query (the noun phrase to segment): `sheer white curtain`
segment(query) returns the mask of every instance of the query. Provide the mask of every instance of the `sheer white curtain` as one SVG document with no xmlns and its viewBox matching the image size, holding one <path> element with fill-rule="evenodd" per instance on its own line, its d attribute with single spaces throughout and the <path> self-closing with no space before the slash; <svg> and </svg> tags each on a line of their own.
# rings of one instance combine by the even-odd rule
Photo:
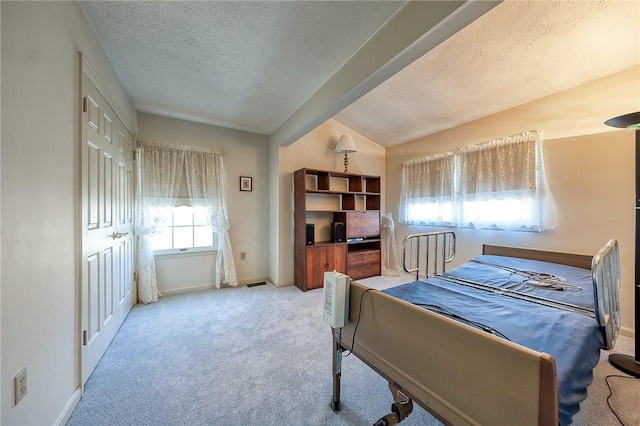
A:
<svg viewBox="0 0 640 426">
<path fill-rule="evenodd" d="M 454 169 L 455 158 L 453 153 L 444 153 L 408 161 L 403 164 L 403 171 L 399 218 L 401 222 L 408 224 L 440 226 L 454 226 L 454 198 L 455 194 Z"/>
<path fill-rule="evenodd" d="M 233 286 L 238 285 L 229 231 L 229 221 L 225 193 L 224 168 L 221 154 L 208 151 L 200 151 L 192 149 L 185 153 L 185 157 L 187 184 L 192 207 L 206 207 L 208 213 L 207 222 L 212 228 L 218 241 L 215 268 L 214 284 L 219 289 L 221 283 Z"/>
<path fill-rule="evenodd" d="M 138 298 L 141 303 L 152 303 L 157 301 L 159 296 L 156 279 L 154 255 L 150 237 L 157 227 L 162 225 L 164 218 L 170 217 L 171 211 L 175 205 L 184 163 L 184 150 L 145 142 L 139 142 L 138 173 L 137 185 L 138 189 L 137 199 L 136 224 L 135 230 L 138 238 Z"/>
<path fill-rule="evenodd" d="M 460 172 L 460 226 L 472 226 L 478 229 L 497 228 L 507 230 L 526 229 L 540 231 L 553 227 L 553 206 L 546 178 L 542 153 L 542 135 L 540 131 L 529 131 L 466 148 L 459 152 Z"/>
<path fill-rule="evenodd" d="M 402 191 L 400 205 L 400 221 L 407 224 L 420 225 L 463 227 L 474 227 L 478 229 L 491 229 L 533 231 L 541 231 L 552 228 L 554 219 L 553 200 L 546 180 L 542 146 L 543 140 L 541 131 L 529 131 L 462 149 L 455 152 L 435 155 L 405 162 L 403 166 Z"/>
</svg>

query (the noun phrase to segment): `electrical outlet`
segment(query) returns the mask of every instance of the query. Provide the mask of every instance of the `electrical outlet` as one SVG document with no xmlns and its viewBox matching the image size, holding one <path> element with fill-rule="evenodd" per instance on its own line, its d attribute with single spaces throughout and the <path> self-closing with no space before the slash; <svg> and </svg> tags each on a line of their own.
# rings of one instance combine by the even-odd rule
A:
<svg viewBox="0 0 640 426">
<path fill-rule="evenodd" d="M 16 406 L 27 393 L 27 370 L 25 366 L 14 378 L 14 388 L 15 404 Z"/>
<path fill-rule="evenodd" d="M 246 252 L 240 252 L 240 260 L 246 260 Z"/>
</svg>

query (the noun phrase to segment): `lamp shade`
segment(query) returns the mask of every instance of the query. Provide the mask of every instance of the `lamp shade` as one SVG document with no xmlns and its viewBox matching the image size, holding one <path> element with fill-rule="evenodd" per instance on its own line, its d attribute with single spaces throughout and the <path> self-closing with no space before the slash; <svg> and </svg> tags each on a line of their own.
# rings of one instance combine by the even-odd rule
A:
<svg viewBox="0 0 640 426">
<path fill-rule="evenodd" d="M 638 112 L 630 113 L 607 120 L 604 124 L 614 127 L 622 128 L 635 129 L 640 129 L 640 111 Z"/>
<path fill-rule="evenodd" d="M 351 136 L 349 135 L 341 135 L 335 148 L 335 152 L 342 153 L 357 152 L 355 144 Z"/>
</svg>

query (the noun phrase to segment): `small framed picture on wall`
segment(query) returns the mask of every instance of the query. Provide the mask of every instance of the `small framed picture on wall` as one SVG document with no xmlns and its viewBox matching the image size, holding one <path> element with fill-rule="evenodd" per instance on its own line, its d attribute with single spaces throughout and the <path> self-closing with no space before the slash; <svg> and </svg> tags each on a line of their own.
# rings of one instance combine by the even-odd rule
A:
<svg viewBox="0 0 640 426">
<path fill-rule="evenodd" d="M 252 191 L 252 177 L 241 176 L 240 179 L 240 191 Z"/>
</svg>

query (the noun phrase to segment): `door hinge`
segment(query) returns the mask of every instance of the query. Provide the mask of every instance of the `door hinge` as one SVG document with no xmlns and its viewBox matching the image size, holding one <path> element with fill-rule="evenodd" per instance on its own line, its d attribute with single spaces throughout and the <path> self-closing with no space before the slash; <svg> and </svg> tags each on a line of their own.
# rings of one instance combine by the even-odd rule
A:
<svg viewBox="0 0 640 426">
<path fill-rule="evenodd" d="M 88 334 L 87 330 L 83 330 L 83 337 L 82 335 L 83 344 L 85 347 L 88 343 Z"/>
<path fill-rule="evenodd" d="M 137 272 L 134 272 L 133 277 L 133 281 L 137 283 L 138 280 L 138 276 Z"/>
<path fill-rule="evenodd" d="M 86 113 L 88 108 L 87 99 L 87 97 L 84 97 L 83 100 L 83 104 L 82 109 L 83 107 L 83 112 Z"/>
</svg>

